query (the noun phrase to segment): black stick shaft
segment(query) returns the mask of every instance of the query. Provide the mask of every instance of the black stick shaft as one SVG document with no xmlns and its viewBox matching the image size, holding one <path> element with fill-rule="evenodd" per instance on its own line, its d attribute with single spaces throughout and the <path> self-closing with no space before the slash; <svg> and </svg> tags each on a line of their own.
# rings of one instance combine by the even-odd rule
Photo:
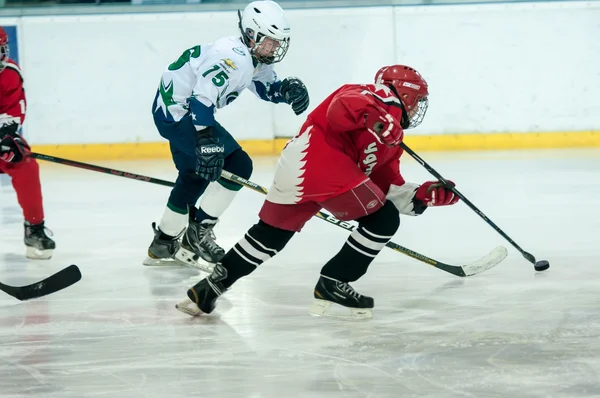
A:
<svg viewBox="0 0 600 398">
<path fill-rule="evenodd" d="M 95 165 L 38 153 L 31 153 L 30 156 L 37 159 L 75 167 L 126 178 L 139 181 L 147 182 L 172 187 L 176 185 L 172 182 L 150 177 L 128 172 Z M 461 267 L 450 265 L 437 261 L 419 253 L 390 241 L 385 246 L 434 267 L 461 277 L 465 275 Z M 220 176 L 255 191 L 266 195 L 269 190 L 257 184 L 224 170 L 223 170 Z M 315 216 L 350 232 L 354 231 L 355 227 L 349 223 L 341 221 L 330 215 L 324 212 L 319 212 Z"/>
<path fill-rule="evenodd" d="M 173 187 L 176 185 L 172 182 L 155 178 L 132 173 L 104 167 L 62 158 L 38 153 L 31 153 L 30 156 L 34 158 L 47 161 L 79 168 L 103 173 L 135 180 L 148 182 L 165 186 Z"/>
<path fill-rule="evenodd" d="M 515 242 L 480 210 L 460 192 L 442 176 L 410 148 L 403 142 L 400 145 L 404 150 L 406 152 L 425 168 L 428 172 L 434 176 L 456 195 L 487 223 L 489 225 L 494 229 L 522 254 L 527 260 L 534 264 L 536 263 L 535 257 L 531 254 L 525 251 Z"/>
</svg>

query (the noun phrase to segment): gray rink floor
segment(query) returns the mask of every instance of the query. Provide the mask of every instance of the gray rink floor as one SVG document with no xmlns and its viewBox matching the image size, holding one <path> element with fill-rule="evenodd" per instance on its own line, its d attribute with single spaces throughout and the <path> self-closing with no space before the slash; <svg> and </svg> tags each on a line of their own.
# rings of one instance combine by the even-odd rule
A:
<svg viewBox="0 0 600 398">
<path fill-rule="evenodd" d="M 522 247 L 552 264 L 548 271 L 540 273 L 466 205 L 429 209 L 422 217 L 405 217 L 393 241 L 433 258 L 455 264 L 476 260 L 501 244 L 509 249 L 509 256 L 493 270 L 470 278 L 458 278 L 385 248 L 364 277 L 353 286 L 360 292 L 375 297 L 374 319 L 360 322 L 311 317 L 308 312 L 320 267 L 339 250 L 348 232 L 315 218 L 278 256 L 232 287 L 211 316 L 193 319 L 175 310 L 174 305 L 185 297 L 186 290 L 206 274 L 186 267 L 152 268 L 141 265 L 152 236 L 151 222 L 160 220 L 169 192 L 168 188 L 60 165 L 41 163 L 47 223 L 59 245 L 53 259 L 41 263 L 24 258 L 22 216 L 11 186 L 0 186 L 0 281 L 13 285 L 31 284 L 73 263 L 79 265 L 84 279 L 64 291 L 33 301 L 20 302 L 0 291 L 0 397 L 69 398 L 73 397 L 164 398 L 195 397 L 321 397 L 511 397 L 600 397 L 600 260 L 600 150 L 546 150 L 530 152 L 421 153 L 422 157 L 448 179 Z M 264 196 L 244 188 L 215 230 L 221 245 L 229 249 L 255 221 Z M 176 177 L 170 161 L 130 162 L 97 162 L 103 165 L 174 181 Z M 256 158 L 253 181 L 268 187 L 277 158 Z M 405 155 L 401 170 L 408 181 L 421 182 L 431 178 L 424 169 Z"/>
</svg>

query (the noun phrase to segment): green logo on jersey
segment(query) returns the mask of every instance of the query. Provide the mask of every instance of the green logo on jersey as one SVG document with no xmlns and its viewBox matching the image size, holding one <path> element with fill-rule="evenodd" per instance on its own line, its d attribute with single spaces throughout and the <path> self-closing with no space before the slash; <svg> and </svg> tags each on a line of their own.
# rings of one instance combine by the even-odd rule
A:
<svg viewBox="0 0 600 398">
<path fill-rule="evenodd" d="M 167 107 L 176 103 L 173 99 L 173 94 L 174 90 L 173 83 L 171 80 L 166 87 L 164 82 L 161 78 L 161 83 L 159 88 L 162 100 Z"/>
<path fill-rule="evenodd" d="M 240 55 L 245 56 L 246 54 L 242 47 L 236 47 L 232 49 L 234 50 L 233 51 Z"/>
<path fill-rule="evenodd" d="M 168 70 L 174 71 L 179 69 L 187 63 L 189 62 L 190 58 L 198 58 L 201 53 L 201 46 L 195 46 L 184 51 L 180 57 L 174 62 L 168 66 Z"/>
<path fill-rule="evenodd" d="M 232 102 L 237 98 L 238 98 L 239 94 L 239 93 L 235 91 L 227 95 L 226 100 L 226 105 L 228 105 Z"/>
</svg>

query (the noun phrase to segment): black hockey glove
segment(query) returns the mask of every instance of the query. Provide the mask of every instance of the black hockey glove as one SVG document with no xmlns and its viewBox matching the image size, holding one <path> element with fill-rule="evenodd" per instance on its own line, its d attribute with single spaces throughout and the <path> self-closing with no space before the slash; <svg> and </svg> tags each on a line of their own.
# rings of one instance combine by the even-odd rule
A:
<svg viewBox="0 0 600 398">
<path fill-rule="evenodd" d="M 309 97 L 307 89 L 303 82 L 299 79 L 295 78 L 287 78 L 282 81 L 280 88 L 280 93 L 284 98 L 286 103 L 290 104 L 295 114 L 299 115 L 305 111 L 309 105 Z"/>
<path fill-rule="evenodd" d="M 224 146 L 218 142 L 218 139 L 212 137 L 212 127 L 207 127 L 209 128 L 197 132 L 196 144 L 196 148 L 195 152 L 197 157 L 196 174 L 200 177 L 209 181 L 215 181 L 219 179 L 224 165 Z"/>
<path fill-rule="evenodd" d="M 13 121 L 0 126 L 0 160 L 11 163 L 18 163 L 25 159 L 25 157 L 29 155 L 30 151 L 30 147 L 24 138 L 19 134 L 17 132 L 19 128 L 19 123 Z"/>
</svg>

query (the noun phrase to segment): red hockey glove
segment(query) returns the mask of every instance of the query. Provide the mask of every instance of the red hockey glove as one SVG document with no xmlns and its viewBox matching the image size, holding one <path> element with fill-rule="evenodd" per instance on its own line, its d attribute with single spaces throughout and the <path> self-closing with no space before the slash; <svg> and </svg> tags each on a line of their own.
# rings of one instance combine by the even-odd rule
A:
<svg viewBox="0 0 600 398">
<path fill-rule="evenodd" d="M 17 133 L 19 126 L 19 124 L 15 122 L 10 122 L 1 126 L 0 127 L 0 160 L 11 163 L 20 163 L 30 152 L 30 147 L 24 138 Z"/>
<path fill-rule="evenodd" d="M 395 146 L 402 142 L 403 136 L 403 130 L 400 125 L 400 122 L 382 108 L 374 104 L 369 106 L 366 114 L 365 115 L 365 126 L 369 132 L 375 136 L 380 143 L 390 146 Z"/>
<path fill-rule="evenodd" d="M 439 181 L 429 181 L 421 185 L 416 191 L 415 198 L 423 202 L 427 206 L 440 206 L 453 205 L 459 201 L 459 197 L 454 194 L 451 190 L 447 188 Z M 454 187 L 455 185 L 452 181 L 448 180 L 449 183 Z"/>
</svg>

